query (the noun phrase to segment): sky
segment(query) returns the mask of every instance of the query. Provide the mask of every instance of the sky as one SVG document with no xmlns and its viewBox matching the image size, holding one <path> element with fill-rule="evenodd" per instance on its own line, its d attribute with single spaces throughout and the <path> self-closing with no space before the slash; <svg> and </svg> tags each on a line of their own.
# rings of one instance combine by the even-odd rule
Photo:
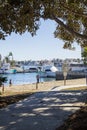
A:
<svg viewBox="0 0 87 130">
<path fill-rule="evenodd" d="M 58 40 L 60 39 L 54 37 L 54 34 L 53 34 L 56 28 L 56 23 L 50 20 L 45 21 L 41 20 L 41 23 L 40 28 L 37 32 L 37 36 L 36 34 L 33 38 L 30 33 L 27 33 L 27 32 L 22 35 L 12 33 L 10 36 L 6 37 L 6 40 L 0 40 L 0 53 L 2 56 L 3 59 L 6 55 L 7 57 L 10 51 L 11 52 L 13 53 L 14 60 L 20 61 L 23 60 L 44 60 L 46 59 L 51 60 L 55 58 L 61 59 L 72 58 L 80 58 L 81 60 L 81 50 L 80 46 L 75 43 L 75 47 L 76 47 L 75 51 L 67 50 L 68 49 L 63 49 L 64 42 L 62 40 Z"/>
</svg>

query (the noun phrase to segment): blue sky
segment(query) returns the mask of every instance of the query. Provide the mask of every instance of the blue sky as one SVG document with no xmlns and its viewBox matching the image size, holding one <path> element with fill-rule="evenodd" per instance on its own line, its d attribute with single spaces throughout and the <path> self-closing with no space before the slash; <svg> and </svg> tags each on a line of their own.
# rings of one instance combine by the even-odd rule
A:
<svg viewBox="0 0 87 130">
<path fill-rule="evenodd" d="M 9 52 L 12 52 L 15 60 L 20 60 L 18 61 L 25 60 L 41 60 L 46 59 L 50 60 L 54 58 L 64 59 L 69 58 L 81 58 L 81 47 L 76 44 L 75 43 L 76 49 L 77 50 L 73 51 L 63 49 L 63 45 L 64 43 L 63 41 L 56 38 L 54 38 L 54 34 L 53 33 L 56 27 L 56 23 L 52 21 L 49 20 L 45 21 L 41 20 L 41 24 L 40 28 L 37 32 L 37 35 L 33 37 L 29 34 L 31 33 L 26 33 L 22 35 L 12 33 L 10 37 L 9 35 L 6 39 L 7 40 L 0 40 L 0 54 L 2 55 L 2 59 L 3 58 L 9 54 Z"/>
</svg>

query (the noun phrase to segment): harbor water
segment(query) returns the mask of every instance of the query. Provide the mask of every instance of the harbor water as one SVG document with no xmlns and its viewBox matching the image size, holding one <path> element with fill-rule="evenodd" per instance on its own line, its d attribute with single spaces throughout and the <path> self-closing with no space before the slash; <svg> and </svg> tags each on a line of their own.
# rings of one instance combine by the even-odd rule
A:
<svg viewBox="0 0 87 130">
<path fill-rule="evenodd" d="M 7 82 L 3 84 L 6 86 L 7 86 L 9 85 L 9 81 L 11 78 L 12 82 L 13 85 L 18 85 L 29 84 L 36 83 L 36 77 L 37 73 L 18 73 L 14 74 L 4 74 L 3 76 L 7 77 Z M 40 78 L 40 82 L 52 81 L 56 79 L 54 78 Z"/>
</svg>

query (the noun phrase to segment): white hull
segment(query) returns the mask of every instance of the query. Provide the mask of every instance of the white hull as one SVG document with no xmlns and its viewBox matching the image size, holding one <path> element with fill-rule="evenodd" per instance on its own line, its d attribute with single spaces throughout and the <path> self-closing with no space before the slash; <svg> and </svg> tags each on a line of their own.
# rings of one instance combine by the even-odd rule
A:
<svg viewBox="0 0 87 130">
<path fill-rule="evenodd" d="M 48 72 L 46 73 L 48 78 L 49 77 L 55 78 L 56 76 L 56 72 Z"/>
<path fill-rule="evenodd" d="M 48 65 L 50 66 L 47 65 L 45 66 L 44 67 L 43 65 L 42 70 L 39 75 L 41 76 L 39 77 L 44 77 L 55 78 L 56 76 L 56 72 L 59 70 L 54 66 L 52 66 Z"/>
<path fill-rule="evenodd" d="M 42 78 L 46 78 L 47 76 L 48 75 L 44 72 L 41 71 L 39 72 L 38 73 L 41 79 Z"/>
<path fill-rule="evenodd" d="M 14 69 L 8 69 L 10 70 L 5 70 L 4 73 L 7 74 L 12 74 L 16 73 L 16 70 Z"/>
</svg>

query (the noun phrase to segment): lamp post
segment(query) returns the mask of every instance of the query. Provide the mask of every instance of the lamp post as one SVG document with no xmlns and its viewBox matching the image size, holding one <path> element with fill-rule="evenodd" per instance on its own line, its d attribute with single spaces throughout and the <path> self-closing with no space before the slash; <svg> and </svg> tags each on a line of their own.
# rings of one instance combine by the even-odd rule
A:
<svg viewBox="0 0 87 130">
<path fill-rule="evenodd" d="M 65 60 L 62 66 L 62 68 L 64 79 L 64 87 L 66 84 L 66 79 L 69 68 L 67 62 Z"/>
<path fill-rule="evenodd" d="M 67 72 L 63 72 L 64 78 L 64 85 L 65 87 L 66 83 Z"/>
</svg>

